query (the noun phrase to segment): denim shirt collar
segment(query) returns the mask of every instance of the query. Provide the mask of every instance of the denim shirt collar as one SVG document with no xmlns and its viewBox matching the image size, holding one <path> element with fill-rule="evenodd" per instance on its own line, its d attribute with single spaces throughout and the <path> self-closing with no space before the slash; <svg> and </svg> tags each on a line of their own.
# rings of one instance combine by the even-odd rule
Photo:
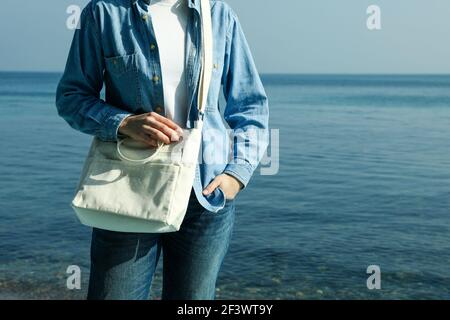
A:
<svg viewBox="0 0 450 320">
<path fill-rule="evenodd" d="M 187 0 L 188 4 L 188 7 L 196 10 L 200 13 L 201 12 L 200 7 L 200 0 Z M 147 10 L 148 6 L 151 2 L 151 0 L 132 0 L 132 2 L 133 4 L 138 3 L 145 9 Z"/>
<path fill-rule="evenodd" d="M 200 36 L 198 30 L 197 23 L 201 15 L 200 0 L 185 0 L 188 1 L 188 7 L 193 10 L 189 18 L 189 26 L 187 31 L 186 44 L 186 82 L 190 88 L 189 97 L 188 117 L 185 125 L 187 129 L 195 127 L 196 120 L 198 119 L 199 115 L 197 108 L 198 106 L 197 102 L 198 94 L 198 83 L 200 75 L 200 68 L 199 64 L 201 64 L 200 58 L 198 53 L 201 51 L 199 38 Z M 132 5 L 139 11 L 148 12 L 148 8 L 152 0 L 131 0 Z M 195 15 L 198 19 L 195 19 Z"/>
</svg>

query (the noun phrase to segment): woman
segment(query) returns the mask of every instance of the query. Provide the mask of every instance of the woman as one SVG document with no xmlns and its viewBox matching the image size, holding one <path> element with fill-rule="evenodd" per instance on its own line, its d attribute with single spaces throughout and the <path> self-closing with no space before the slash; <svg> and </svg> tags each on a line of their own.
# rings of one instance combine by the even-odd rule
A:
<svg viewBox="0 0 450 320">
<path fill-rule="evenodd" d="M 211 5 L 213 36 L 213 74 L 205 111 L 201 154 L 187 212 L 179 232 L 161 234 L 134 232 L 130 230 L 110 231 L 93 228 L 91 248 L 91 271 L 87 299 L 148 299 L 151 281 L 161 252 L 163 252 L 163 299 L 214 299 L 218 272 L 228 248 L 234 221 L 236 195 L 247 185 L 267 146 L 268 140 L 268 100 L 237 16 L 225 2 L 212 0 Z M 94 0 L 85 7 L 80 18 L 80 28 L 75 33 L 64 73 L 57 89 L 56 103 L 58 112 L 73 128 L 106 141 L 116 141 L 122 135 L 147 143 L 150 149 L 160 142 L 167 144 L 174 143 L 182 138 L 182 128 L 192 128 L 197 114 L 196 98 L 201 62 L 200 0 Z M 219 95 L 222 86 L 226 103 L 222 117 L 219 108 Z M 100 99 L 100 93 L 105 83 L 105 100 Z M 222 118 L 231 129 L 230 134 Z"/>
</svg>

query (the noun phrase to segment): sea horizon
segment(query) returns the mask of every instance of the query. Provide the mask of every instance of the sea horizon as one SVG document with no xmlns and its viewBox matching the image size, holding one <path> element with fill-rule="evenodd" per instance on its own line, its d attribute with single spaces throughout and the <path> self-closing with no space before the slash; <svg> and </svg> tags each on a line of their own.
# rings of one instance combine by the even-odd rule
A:
<svg viewBox="0 0 450 320">
<path fill-rule="evenodd" d="M 290 75 L 295 76 L 295 75 L 306 76 L 334 76 L 338 75 L 351 76 L 410 76 L 450 76 L 450 73 L 417 73 L 413 72 L 409 73 L 396 73 L 382 72 L 378 73 L 368 72 L 343 73 L 335 72 L 328 72 L 326 73 L 316 72 L 259 72 L 260 76 L 286 75 Z M 35 71 L 31 70 L 0 70 L 0 73 L 31 73 L 54 74 L 62 74 L 65 70 L 39 70 Z"/>
<path fill-rule="evenodd" d="M 450 299 L 450 243 L 448 235 L 450 231 L 450 75 L 417 75 L 261 74 L 270 102 L 270 128 L 280 130 L 279 169 L 276 175 L 265 176 L 257 169 L 248 186 L 236 199 L 236 225 L 229 251 L 218 279 L 216 295 L 218 299 Z M 92 137 L 72 129 L 57 113 L 53 99 L 60 72 L 0 71 L 0 120 L 2 152 L 0 159 L 0 213 L 3 222 L 0 226 L 0 299 L 81 299 L 85 297 L 89 272 L 90 229 L 81 225 L 69 205 Z M 82 290 L 70 290 L 66 288 L 67 268 L 70 264 L 79 266 L 82 272 Z M 381 268 L 382 290 L 367 289 L 367 267 L 375 264 Z M 161 260 L 152 287 L 154 300 L 161 296 Z"/>
</svg>

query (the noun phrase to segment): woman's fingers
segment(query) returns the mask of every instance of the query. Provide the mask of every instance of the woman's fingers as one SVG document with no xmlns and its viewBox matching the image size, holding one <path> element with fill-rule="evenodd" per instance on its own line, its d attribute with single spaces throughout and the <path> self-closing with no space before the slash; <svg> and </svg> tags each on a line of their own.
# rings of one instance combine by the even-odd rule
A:
<svg viewBox="0 0 450 320">
<path fill-rule="evenodd" d="M 147 113 L 135 116 L 129 116 L 126 121 L 124 121 L 121 128 L 121 132 L 136 139 L 144 142 L 152 146 L 157 146 L 159 141 L 165 144 L 169 144 L 172 142 L 180 141 L 184 131 L 175 123 L 173 121 L 154 112 Z"/>
<path fill-rule="evenodd" d="M 166 125 L 158 121 L 153 118 L 152 118 L 147 121 L 149 127 L 156 129 L 168 137 L 169 141 L 178 141 L 180 140 L 180 136 L 178 135 L 176 131 L 170 128 Z"/>
<path fill-rule="evenodd" d="M 135 140 L 139 141 L 144 143 L 150 147 L 157 147 L 158 145 L 158 141 L 148 135 L 148 134 L 142 133 L 135 137 Z"/>
<path fill-rule="evenodd" d="M 154 118 L 155 119 L 159 122 L 165 125 L 171 129 L 175 131 L 180 135 L 184 134 L 183 133 L 182 129 L 174 122 L 168 118 L 165 117 L 155 112 L 151 112 L 150 111 L 149 116 Z"/>
<path fill-rule="evenodd" d="M 145 133 L 149 135 L 152 138 L 158 141 L 160 141 L 166 144 L 170 144 L 171 143 L 171 139 L 165 134 L 159 130 L 152 127 L 151 126 L 143 125 L 143 127 L 142 127 Z"/>
<path fill-rule="evenodd" d="M 167 143 L 179 141 L 182 134 L 182 130 L 174 123 L 170 120 L 159 115 L 156 116 L 152 115 L 148 115 L 145 120 L 145 125 L 143 125 L 143 129 L 147 131 L 153 137 L 165 143 Z M 160 133 L 155 132 L 159 131 Z"/>
<path fill-rule="evenodd" d="M 221 183 L 221 176 L 217 176 L 203 191 L 203 195 L 208 195 L 212 193 Z"/>
</svg>

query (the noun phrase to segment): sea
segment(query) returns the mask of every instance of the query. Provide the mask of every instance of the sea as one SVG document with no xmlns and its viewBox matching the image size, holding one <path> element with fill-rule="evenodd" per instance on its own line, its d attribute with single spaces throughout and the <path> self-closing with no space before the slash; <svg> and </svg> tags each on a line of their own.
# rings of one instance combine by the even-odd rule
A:
<svg viewBox="0 0 450 320">
<path fill-rule="evenodd" d="M 450 299 L 450 75 L 322 75 L 262 74 L 261 78 L 269 98 L 270 126 L 274 133 L 266 158 L 272 161 L 258 167 L 248 186 L 236 198 L 236 219 L 232 241 L 217 282 L 216 299 Z M 61 73 L 0 72 L 0 299 L 85 299 L 89 275 L 89 252 L 91 229 L 80 224 L 69 205 L 92 137 L 72 129 L 56 112 L 55 91 Z M 163 260 L 159 262 L 152 287 L 152 299 L 160 299 Z M 67 286 L 71 266 L 78 266 L 81 273 L 80 288 Z"/>
</svg>

